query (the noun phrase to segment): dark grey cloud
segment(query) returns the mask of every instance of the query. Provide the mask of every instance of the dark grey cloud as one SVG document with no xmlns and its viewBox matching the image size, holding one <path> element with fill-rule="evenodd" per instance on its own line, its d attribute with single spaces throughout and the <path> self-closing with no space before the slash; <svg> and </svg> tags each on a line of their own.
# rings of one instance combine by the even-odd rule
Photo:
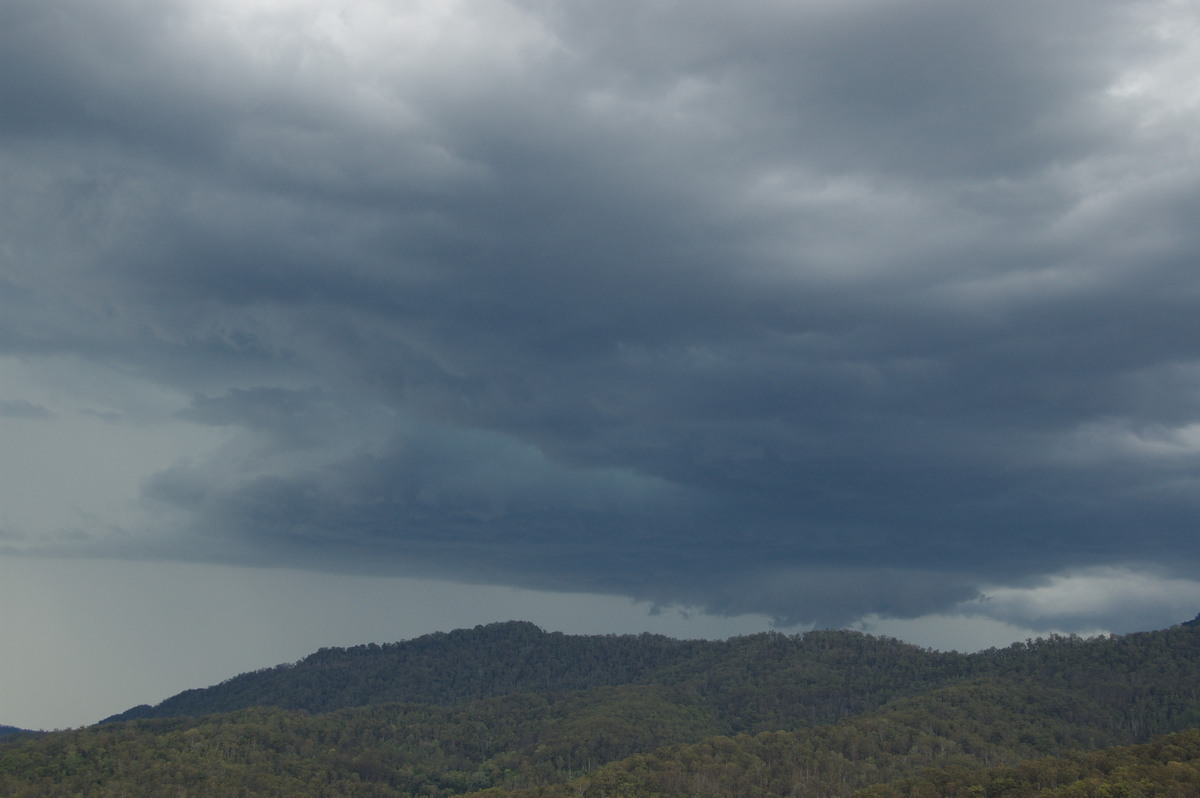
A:
<svg viewBox="0 0 1200 798">
<path fill-rule="evenodd" d="M 310 4 L 115 3 L 86 7 L 42 0 L 10 3 L 0 19 L 3 248 L 0 347 L 20 357 L 79 357 L 192 398 L 175 418 L 210 427 L 227 442 L 146 479 L 142 501 L 162 518 L 161 534 L 120 545 L 167 555 L 613 592 L 798 621 L 845 623 L 871 613 L 909 618 L 953 607 L 991 586 L 1078 568 L 1156 564 L 1178 575 L 1194 570 L 1200 357 L 1195 106 L 1183 77 L 1196 52 L 1164 32 L 1190 10 L 1168 2 L 964 3 L 608 4 L 485 3 L 441 17 L 418 4 L 347 3 L 337 14 Z"/>
</svg>

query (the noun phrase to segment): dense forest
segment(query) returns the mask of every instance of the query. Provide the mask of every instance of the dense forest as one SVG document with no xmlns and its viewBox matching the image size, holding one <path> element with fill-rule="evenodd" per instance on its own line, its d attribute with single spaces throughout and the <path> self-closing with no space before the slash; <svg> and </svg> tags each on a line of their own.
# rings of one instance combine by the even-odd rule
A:
<svg viewBox="0 0 1200 798">
<path fill-rule="evenodd" d="M 13 735 L 22 734 L 29 734 L 32 733 L 16 727 L 0 725 L 0 738 Z"/>
<path fill-rule="evenodd" d="M 0 794 L 7 796 L 410 796 L 862 796 L 1174 796 L 1200 793 L 1200 626 L 1190 623 L 1159 631 L 1092 639 L 1053 637 L 973 654 L 945 653 L 847 631 L 752 635 L 724 641 L 680 641 L 658 636 L 576 636 L 545 632 L 530 624 L 511 621 L 396 643 L 319 651 L 301 661 L 238 676 L 214 687 L 188 691 L 152 707 L 140 706 L 92 727 L 37 736 L 12 736 L 0 743 Z"/>
</svg>

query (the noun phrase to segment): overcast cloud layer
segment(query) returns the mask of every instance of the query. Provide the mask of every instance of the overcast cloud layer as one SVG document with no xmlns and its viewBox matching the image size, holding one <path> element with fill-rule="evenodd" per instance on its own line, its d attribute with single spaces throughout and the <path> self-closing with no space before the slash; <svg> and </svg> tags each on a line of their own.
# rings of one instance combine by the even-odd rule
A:
<svg viewBox="0 0 1200 798">
<path fill-rule="evenodd" d="M 1196 611 L 1200 449 L 1200 16 L 1194 2 L 880 0 L 711 2 L 359 0 L 7 0 L 0 7 L 0 420 L 7 441 L 0 547 L 9 552 L 274 565 L 598 593 L 820 625 L 967 612 L 1037 628 L 1142 628 L 1181 621 Z M 1118 602 L 1073 601 L 1117 587 Z"/>
</svg>

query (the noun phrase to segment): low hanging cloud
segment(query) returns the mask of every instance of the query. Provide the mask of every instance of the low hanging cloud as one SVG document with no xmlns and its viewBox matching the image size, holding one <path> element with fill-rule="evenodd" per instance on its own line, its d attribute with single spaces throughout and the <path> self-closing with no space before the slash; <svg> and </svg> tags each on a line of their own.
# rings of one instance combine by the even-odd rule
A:
<svg viewBox="0 0 1200 798">
<path fill-rule="evenodd" d="M 960 4 L 947 0 L 586 5 L 521 0 L 478 2 L 68 2 L 16 0 L 0 11 L 0 97 L 0 354 L 30 364 L 84 362 L 128 386 L 103 409 L 160 429 L 210 430 L 214 443 L 145 474 L 137 501 L 144 518 L 115 536 L 89 530 L 81 551 L 273 564 L 619 594 L 810 624 L 927 615 L 989 598 L 1007 622 L 1042 611 L 1002 596 L 1031 578 L 1139 564 L 1193 585 L 1200 380 L 1199 168 L 1195 163 L 1198 12 L 1178 1 Z M 56 421 L 15 396 L 0 405 L 10 420 Z M 175 396 L 173 412 L 146 411 L 138 393 Z M 1063 623 L 1104 623 L 1068 612 Z"/>
<path fill-rule="evenodd" d="M 1038 630 L 1057 628 L 1102 628 L 1122 632 L 1155 628 L 1165 618 L 1187 621 L 1200 605 L 1200 585 L 1195 580 L 1169 576 L 1159 567 L 1106 566 L 1059 573 L 1030 584 L 986 589 L 980 597 L 959 607 L 961 611 L 985 616 L 1002 621 L 1016 621 Z"/>
</svg>

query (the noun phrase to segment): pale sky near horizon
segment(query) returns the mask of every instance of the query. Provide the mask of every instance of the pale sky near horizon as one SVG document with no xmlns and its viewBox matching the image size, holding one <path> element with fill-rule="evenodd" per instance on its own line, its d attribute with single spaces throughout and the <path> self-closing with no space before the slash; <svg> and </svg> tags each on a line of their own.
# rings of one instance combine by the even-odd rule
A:
<svg viewBox="0 0 1200 798">
<path fill-rule="evenodd" d="M 568 632 L 657 630 L 692 637 L 817 626 L 871 629 L 940 648 L 974 649 L 1048 632 L 1121 632 L 1170 626 L 1200 610 L 1200 7 L 1188 0 L 1018 0 L 992 4 L 939 0 L 608 0 L 7 0 L 0 16 L 0 724 L 71 725 L 329 645 L 405 638 L 432 630 L 519 617 Z M 390 613 L 429 594 L 440 599 L 418 617 Z"/>
</svg>

